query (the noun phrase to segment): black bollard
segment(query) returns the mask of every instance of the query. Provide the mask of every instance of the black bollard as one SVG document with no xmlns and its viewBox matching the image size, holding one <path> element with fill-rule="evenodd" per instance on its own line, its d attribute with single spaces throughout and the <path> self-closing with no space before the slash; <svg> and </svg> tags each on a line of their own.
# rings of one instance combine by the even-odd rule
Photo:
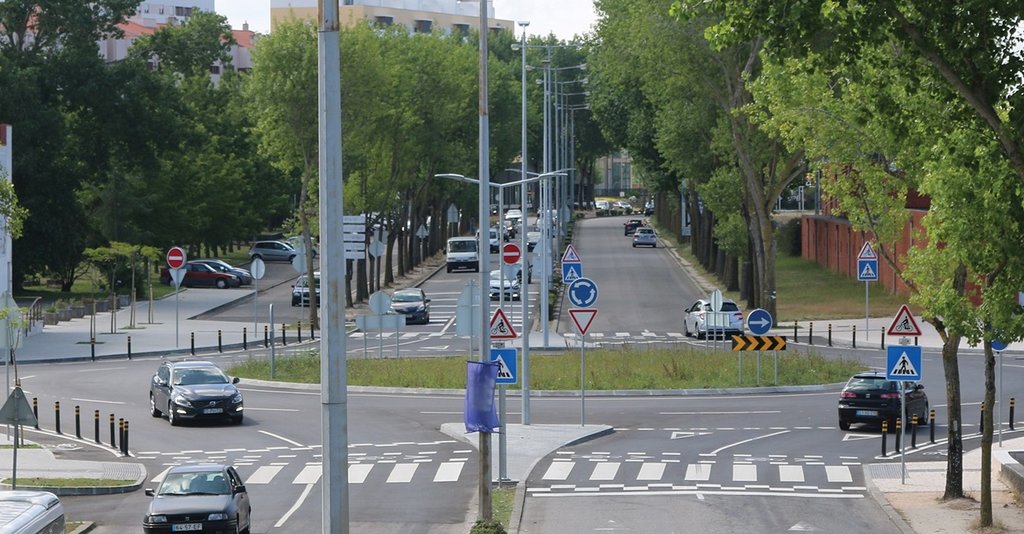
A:
<svg viewBox="0 0 1024 534">
<path fill-rule="evenodd" d="M 125 422 L 123 418 L 118 418 L 118 441 L 120 444 L 119 450 L 123 452 L 124 442 L 124 424 Z"/>
<path fill-rule="evenodd" d="M 985 407 L 984 402 L 983 402 L 981 403 L 980 404 L 980 416 L 979 433 L 982 433 L 984 431 L 984 427 Z"/>
<path fill-rule="evenodd" d="M 798 335 L 797 337 L 798 331 L 798 324 L 795 320 L 793 325 L 794 333 L 794 337 L 793 335 L 794 342 L 798 342 Z"/>
<path fill-rule="evenodd" d="M 935 444 L 935 410 L 931 409 L 929 413 L 929 423 L 930 443 Z"/>
<path fill-rule="evenodd" d="M 297 340 L 300 344 L 302 341 L 302 323 L 300 320 L 297 325 Z"/>
<path fill-rule="evenodd" d="M 95 409 L 94 414 L 95 440 L 96 444 L 100 444 L 100 411 Z"/>
<path fill-rule="evenodd" d="M 75 409 L 75 434 L 78 439 L 81 439 L 80 411 L 80 406 L 76 404 Z"/>
<path fill-rule="evenodd" d="M 115 414 L 111 413 L 109 417 L 110 444 L 112 448 L 116 448 L 115 433 L 116 428 L 115 427 Z"/>
<path fill-rule="evenodd" d="M 243 350 L 247 350 L 247 328 L 243 328 Z"/>
<path fill-rule="evenodd" d="M 852 325 L 852 348 L 856 349 L 856 325 Z"/>
<path fill-rule="evenodd" d="M 35 417 L 36 421 L 35 427 L 38 431 L 39 425 L 38 420 L 39 422 L 38 409 L 38 399 L 35 397 L 33 397 L 32 405 L 33 413 Z"/>
<path fill-rule="evenodd" d="M 132 346 L 131 335 L 127 336 L 127 354 L 128 360 L 132 360 Z"/>
<path fill-rule="evenodd" d="M 1014 431 L 1014 422 L 1015 402 L 1015 398 L 1011 397 L 1009 401 L 1009 429 Z"/>
<path fill-rule="evenodd" d="M 129 422 L 126 420 L 124 423 L 124 430 L 122 440 L 122 451 L 125 456 L 129 456 Z"/>
<path fill-rule="evenodd" d="M 916 449 L 916 434 L 918 426 L 918 414 L 913 414 L 911 422 L 911 449 Z"/>
<path fill-rule="evenodd" d="M 828 322 L 828 346 L 831 347 L 832 345 L 832 324 Z"/>
<path fill-rule="evenodd" d="M 882 423 L 881 438 L 881 447 L 882 453 L 880 454 L 884 457 L 887 456 L 887 444 L 886 444 L 888 429 L 888 421 L 883 419 Z"/>
<path fill-rule="evenodd" d="M 60 403 L 61 402 L 57 401 L 54 408 L 55 412 L 55 429 L 56 433 L 61 434 L 60 413 Z"/>
<path fill-rule="evenodd" d="M 218 352 L 223 352 L 222 341 L 222 330 L 218 329 Z"/>
<path fill-rule="evenodd" d="M 95 337 L 90 337 L 90 343 L 91 359 L 94 363 L 96 359 L 95 350 Z"/>
<path fill-rule="evenodd" d="M 282 323 L 281 334 L 282 332 L 282 345 L 287 345 L 286 328 L 286 324 Z"/>
<path fill-rule="evenodd" d="M 191 331 L 190 336 L 191 355 L 194 356 L 196 355 L 195 346 L 195 333 Z"/>
<path fill-rule="evenodd" d="M 885 336 L 886 332 L 884 326 L 880 331 L 880 342 L 881 350 L 885 350 Z"/>
<path fill-rule="evenodd" d="M 269 325 L 265 325 L 264 328 L 264 347 L 267 348 L 269 347 Z"/>
<path fill-rule="evenodd" d="M 813 323 L 812 321 L 809 325 L 808 339 L 808 343 L 809 345 L 813 345 Z"/>
<path fill-rule="evenodd" d="M 902 449 L 901 447 L 902 443 L 902 432 L 903 434 L 902 425 L 902 419 L 898 417 L 895 421 L 895 440 L 894 444 L 895 446 L 894 451 L 899 453 Z"/>
</svg>

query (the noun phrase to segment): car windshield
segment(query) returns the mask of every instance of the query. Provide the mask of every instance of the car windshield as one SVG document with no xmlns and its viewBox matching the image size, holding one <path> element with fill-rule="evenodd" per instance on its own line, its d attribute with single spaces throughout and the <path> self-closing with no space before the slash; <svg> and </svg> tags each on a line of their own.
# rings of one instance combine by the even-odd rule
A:
<svg viewBox="0 0 1024 534">
<path fill-rule="evenodd" d="M 449 242 L 449 252 L 476 252 L 476 242 L 467 240 L 461 240 L 459 241 L 453 241 Z"/>
<path fill-rule="evenodd" d="M 230 489 L 221 471 L 211 471 L 209 472 L 194 472 L 168 473 L 162 482 L 156 495 L 171 496 L 204 495 L 225 495 L 230 493 Z"/>
<path fill-rule="evenodd" d="M 211 262 L 204 264 L 210 267 L 217 271 L 223 272 L 227 272 L 230 270 L 227 266 L 220 263 Z"/>
<path fill-rule="evenodd" d="M 880 390 L 895 391 L 898 389 L 897 382 L 888 380 L 883 377 L 852 377 L 846 387 L 847 389 L 866 390 Z"/>
<path fill-rule="evenodd" d="M 177 385 L 221 384 L 228 384 L 228 378 L 222 371 L 216 368 L 210 367 L 208 368 L 194 368 L 174 369 L 172 379 L 172 384 Z"/>
<path fill-rule="evenodd" d="M 396 291 L 392 296 L 392 302 L 408 303 L 409 302 L 419 302 L 423 300 L 419 293 L 417 292 Z"/>
<path fill-rule="evenodd" d="M 740 311 L 738 307 L 734 302 L 728 301 L 722 301 L 721 312 L 736 312 Z M 704 311 L 711 311 L 711 306 L 709 302 L 704 305 Z"/>
<path fill-rule="evenodd" d="M 636 232 L 637 232 L 637 235 L 653 235 L 654 231 L 651 229 L 638 228 Z"/>
</svg>

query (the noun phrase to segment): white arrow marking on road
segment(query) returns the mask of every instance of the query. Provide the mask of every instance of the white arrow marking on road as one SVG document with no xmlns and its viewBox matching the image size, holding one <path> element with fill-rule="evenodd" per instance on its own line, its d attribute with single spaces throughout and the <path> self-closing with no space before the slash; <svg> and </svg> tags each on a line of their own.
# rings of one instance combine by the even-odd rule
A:
<svg viewBox="0 0 1024 534">
<path fill-rule="evenodd" d="M 680 431 L 673 431 L 670 437 L 671 440 L 678 439 L 688 438 L 690 437 L 708 435 L 713 434 L 710 432 L 702 432 Z"/>
<path fill-rule="evenodd" d="M 879 434 L 866 434 L 868 435 L 860 434 L 845 434 L 842 441 L 853 441 L 869 439 L 878 438 L 882 435 Z"/>
<path fill-rule="evenodd" d="M 817 528 L 804 522 L 800 522 L 790 527 L 789 531 L 805 532 L 809 532 L 818 531 Z"/>
</svg>

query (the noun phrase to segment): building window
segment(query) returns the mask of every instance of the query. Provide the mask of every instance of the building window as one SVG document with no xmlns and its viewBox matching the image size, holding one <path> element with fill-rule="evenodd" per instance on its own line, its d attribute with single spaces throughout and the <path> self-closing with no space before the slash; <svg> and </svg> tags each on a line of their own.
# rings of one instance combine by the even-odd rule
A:
<svg viewBox="0 0 1024 534">
<path fill-rule="evenodd" d="M 221 69 L 219 65 L 212 65 L 211 64 L 210 69 L 211 74 L 218 75 L 221 73 Z"/>
<path fill-rule="evenodd" d="M 417 33 L 430 33 L 432 26 L 432 20 L 416 20 L 415 22 L 414 31 Z"/>
<path fill-rule="evenodd" d="M 163 15 L 164 13 L 164 6 L 159 6 L 158 10 L 158 14 Z"/>
<path fill-rule="evenodd" d="M 143 13 L 149 13 L 149 11 L 150 9 L 148 4 L 144 4 L 142 7 L 143 11 Z"/>
<path fill-rule="evenodd" d="M 175 6 L 175 15 L 179 17 L 190 17 L 192 13 L 193 8 L 189 7 Z"/>
<path fill-rule="evenodd" d="M 375 16 L 375 24 L 386 27 L 393 25 L 393 17 L 389 16 Z"/>
<path fill-rule="evenodd" d="M 453 24 L 453 32 L 463 37 L 467 37 L 469 33 L 470 27 L 468 24 Z"/>
</svg>

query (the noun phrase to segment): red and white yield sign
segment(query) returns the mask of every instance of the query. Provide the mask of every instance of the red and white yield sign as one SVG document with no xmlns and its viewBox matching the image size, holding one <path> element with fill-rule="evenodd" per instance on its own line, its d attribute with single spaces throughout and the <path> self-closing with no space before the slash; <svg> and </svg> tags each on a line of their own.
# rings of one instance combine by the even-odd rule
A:
<svg viewBox="0 0 1024 534">
<path fill-rule="evenodd" d="M 186 264 L 186 252 L 180 247 L 175 246 L 169 249 L 166 255 L 166 262 L 171 269 L 180 269 Z"/>
<path fill-rule="evenodd" d="M 512 265 L 519 263 L 521 256 L 521 249 L 516 243 L 505 243 L 502 248 L 502 261 L 506 264 Z"/>
</svg>

